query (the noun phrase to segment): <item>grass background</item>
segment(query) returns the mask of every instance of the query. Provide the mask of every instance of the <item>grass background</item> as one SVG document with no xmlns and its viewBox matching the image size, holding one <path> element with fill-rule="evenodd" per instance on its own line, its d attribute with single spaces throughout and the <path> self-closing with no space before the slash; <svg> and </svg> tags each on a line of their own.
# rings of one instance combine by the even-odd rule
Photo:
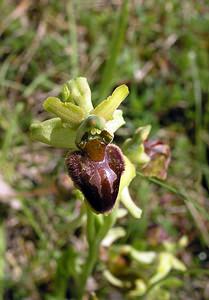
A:
<svg viewBox="0 0 209 300">
<path fill-rule="evenodd" d="M 133 132 L 136 127 L 151 124 L 153 137 L 158 137 L 168 142 L 172 150 L 172 159 L 167 181 L 178 188 L 179 193 L 172 193 L 137 176 L 132 185 L 132 195 L 136 203 L 143 208 L 143 215 L 140 221 L 127 217 L 121 223 L 127 235 L 118 241 L 118 245 L 127 243 L 141 250 L 151 250 L 160 251 L 163 240 L 167 239 L 174 242 L 184 235 L 188 237 L 188 246 L 177 254 L 188 267 L 186 273 L 176 275 L 182 284 L 180 289 L 169 288 L 169 298 L 174 299 L 209 299 L 208 273 L 209 265 L 208 201 L 209 183 L 208 152 L 209 138 L 208 130 L 209 126 L 209 6 L 207 1 L 172 0 L 168 1 L 141 0 L 123 1 L 91 1 L 1 0 L 0 5 L 0 206 L 1 225 L 0 230 L 0 291 L 1 299 L 70 299 L 71 290 L 73 285 L 71 281 L 72 259 L 75 250 L 69 251 L 69 245 L 85 254 L 86 246 L 84 238 L 85 230 L 78 216 L 80 208 L 78 196 L 67 179 L 64 164 L 64 151 L 30 141 L 29 126 L 33 120 L 44 120 L 49 116 L 43 111 L 42 102 L 48 95 L 59 95 L 61 84 L 78 75 L 87 77 L 92 90 L 94 103 L 101 101 L 119 84 L 124 83 L 130 87 L 130 95 L 123 105 L 126 127 L 119 130 L 115 140 L 120 143 Z M 123 292 L 112 287 L 102 278 L 100 270 L 104 264 L 112 263 L 108 261 L 98 265 L 94 283 L 102 298 L 119 299 L 126 299 Z M 187 194 L 186 200 L 181 197 L 181 193 Z"/>
</svg>

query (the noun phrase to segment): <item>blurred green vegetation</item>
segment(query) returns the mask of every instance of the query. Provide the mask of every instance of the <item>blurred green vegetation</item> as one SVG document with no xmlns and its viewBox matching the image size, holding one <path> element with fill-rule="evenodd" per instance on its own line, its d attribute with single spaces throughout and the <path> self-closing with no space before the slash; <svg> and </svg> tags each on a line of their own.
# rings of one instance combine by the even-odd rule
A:
<svg viewBox="0 0 209 300">
<path fill-rule="evenodd" d="M 168 176 L 168 183 L 178 188 L 179 193 L 173 193 L 164 187 L 148 181 L 138 175 L 132 185 L 132 195 L 135 201 L 143 210 L 142 220 L 137 220 L 125 215 L 119 223 L 127 233 L 109 249 L 104 248 L 101 252 L 101 259 L 88 286 L 89 293 L 95 289 L 98 299 L 130 299 L 130 288 L 117 286 L 104 270 L 109 269 L 117 276 L 134 281 L 140 278 L 145 282 L 155 275 L 155 267 L 146 266 L 121 253 L 124 245 L 130 245 L 139 251 L 152 251 L 158 255 L 164 251 L 165 242 L 176 246 L 181 239 L 186 237 L 188 243 L 183 247 L 174 246 L 176 256 L 188 267 L 185 272 L 175 271 L 163 282 L 153 284 L 142 298 L 150 300 L 179 299 L 209 299 L 209 231 L 208 211 L 209 177 L 209 100 L 209 4 L 205 1 L 170 0 L 166 1 L 143 0 L 121 1 L 92 0 L 84 1 L 59 1 L 1 0 L 0 5 L 0 202 L 0 299 L 16 300 L 25 299 L 72 299 L 74 284 L 72 278 L 76 271 L 76 261 L 79 251 L 85 255 L 86 248 L 84 224 L 85 220 L 77 191 L 73 190 L 72 183 L 68 180 L 64 166 L 64 152 L 30 141 L 29 127 L 33 119 L 45 120 L 47 116 L 41 105 L 45 97 L 58 95 L 64 82 L 78 75 L 87 77 L 92 89 L 94 103 L 101 101 L 119 84 L 124 83 L 130 87 L 130 95 L 123 105 L 124 116 L 128 124 L 117 132 L 116 140 L 119 144 L 132 133 L 136 127 L 151 124 L 153 137 L 158 137 L 169 143 L 172 150 L 172 160 Z M 137 281 L 141 289 L 143 283 Z"/>
</svg>

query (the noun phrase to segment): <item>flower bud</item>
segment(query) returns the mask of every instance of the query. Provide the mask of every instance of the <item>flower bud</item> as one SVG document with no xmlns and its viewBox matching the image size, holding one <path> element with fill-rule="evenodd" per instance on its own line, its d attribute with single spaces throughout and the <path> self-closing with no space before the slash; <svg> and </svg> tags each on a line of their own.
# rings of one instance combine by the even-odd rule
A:
<svg viewBox="0 0 209 300">
<path fill-rule="evenodd" d="M 66 102 L 69 101 L 70 97 L 70 92 L 67 84 L 64 84 L 61 91 L 61 97 L 62 101 Z"/>
<path fill-rule="evenodd" d="M 152 126 L 148 125 L 147 126 L 141 127 L 138 128 L 135 132 L 132 138 L 127 139 L 124 143 L 123 148 L 124 153 L 128 156 L 131 161 L 137 165 L 143 165 L 149 162 L 150 160 L 149 156 L 145 153 L 144 144 L 143 145 L 144 142 L 147 138 L 150 132 Z"/>
<path fill-rule="evenodd" d="M 66 101 L 74 102 L 75 104 L 84 109 L 84 111 L 88 114 L 93 108 L 93 106 L 91 100 L 91 91 L 88 83 L 86 78 L 84 77 L 78 77 L 67 82 L 66 86 L 64 88 L 64 94 Z"/>
<path fill-rule="evenodd" d="M 168 145 L 158 140 L 147 140 L 149 141 L 145 141 L 144 146 L 145 151 L 148 156 L 150 160 L 142 169 L 143 174 L 146 176 L 156 177 L 160 179 L 165 180 L 167 176 L 167 172 L 171 157 L 170 148 Z"/>
</svg>

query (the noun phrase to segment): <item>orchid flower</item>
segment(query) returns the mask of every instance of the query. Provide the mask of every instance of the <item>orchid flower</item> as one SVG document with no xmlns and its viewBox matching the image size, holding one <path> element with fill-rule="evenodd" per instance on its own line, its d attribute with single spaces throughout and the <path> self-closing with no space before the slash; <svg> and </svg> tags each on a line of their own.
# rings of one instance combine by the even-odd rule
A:
<svg viewBox="0 0 209 300">
<path fill-rule="evenodd" d="M 124 155 L 118 146 L 112 144 L 116 130 L 126 123 L 124 122 L 122 111 L 118 109 L 119 105 L 124 101 L 129 92 L 128 87 L 124 84 L 117 87 L 109 97 L 94 107 L 91 100 L 91 91 L 86 78 L 79 77 L 64 84 L 60 98 L 54 97 L 50 97 L 45 100 L 42 107 L 47 111 L 55 115 L 55 117 L 43 122 L 36 122 L 31 125 L 31 138 L 54 147 L 65 148 L 69 150 L 66 159 L 66 164 L 69 175 L 73 180 L 75 184 L 84 194 L 87 205 L 96 213 L 108 214 L 121 201 L 130 213 L 136 218 L 140 218 L 141 214 L 141 209 L 137 207 L 131 198 L 129 191 L 129 185 L 136 174 L 134 165 L 128 157 Z"/>
</svg>

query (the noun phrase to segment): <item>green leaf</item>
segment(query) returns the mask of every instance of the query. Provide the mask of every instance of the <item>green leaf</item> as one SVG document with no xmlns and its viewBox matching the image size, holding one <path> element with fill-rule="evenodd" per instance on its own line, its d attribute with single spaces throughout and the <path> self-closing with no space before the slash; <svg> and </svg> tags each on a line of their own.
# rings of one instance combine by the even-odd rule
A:
<svg viewBox="0 0 209 300">
<path fill-rule="evenodd" d="M 106 59 L 106 63 L 104 69 L 101 80 L 101 85 L 99 91 L 99 93 L 102 98 L 106 96 L 109 89 L 112 85 L 114 77 L 115 70 L 117 65 L 117 61 L 119 60 L 121 48 L 123 47 L 125 41 L 126 29 L 128 24 L 129 14 L 130 9 L 129 9 L 131 2 L 127 0 L 124 0 L 122 5 L 120 9 L 119 14 L 117 19 L 117 23 L 113 25 L 114 30 L 108 51 Z"/>
<path fill-rule="evenodd" d="M 91 113 L 102 117 L 106 119 L 107 121 L 112 119 L 114 111 L 118 108 L 122 101 L 125 100 L 125 99 L 129 93 L 128 87 L 127 86 L 123 84 L 115 89 L 113 92 L 111 96 L 101 102 Z"/>
<path fill-rule="evenodd" d="M 53 118 L 43 122 L 33 123 L 30 128 L 31 132 L 31 135 L 32 139 L 37 140 L 43 143 L 56 147 L 72 149 L 76 149 L 75 142 L 76 132 L 72 129 L 68 127 L 64 127 L 60 118 Z"/>
</svg>

